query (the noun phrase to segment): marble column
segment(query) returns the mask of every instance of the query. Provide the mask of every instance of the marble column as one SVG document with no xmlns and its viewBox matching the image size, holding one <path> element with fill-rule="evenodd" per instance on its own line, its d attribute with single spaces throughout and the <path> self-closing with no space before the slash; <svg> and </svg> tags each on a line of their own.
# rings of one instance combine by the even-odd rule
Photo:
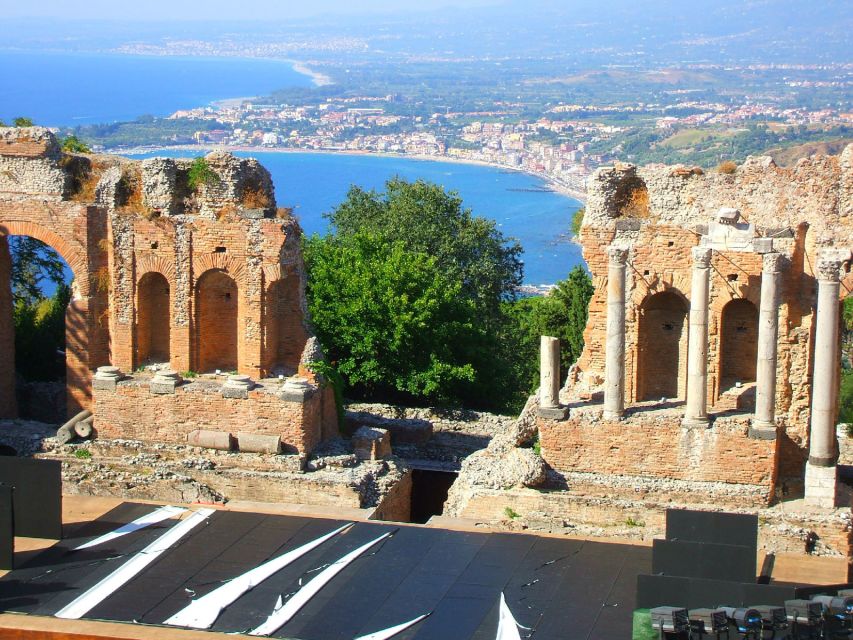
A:
<svg viewBox="0 0 853 640">
<path fill-rule="evenodd" d="M 611 245 L 608 249 L 609 259 L 606 334 L 604 405 L 604 418 L 609 419 L 620 419 L 624 413 L 625 345 L 625 297 L 626 285 L 625 281 L 628 250 Z"/>
<path fill-rule="evenodd" d="M 783 262 L 783 256 L 777 252 L 771 252 L 763 255 L 758 335 L 756 377 L 756 405 L 754 421 L 754 428 L 767 430 L 775 429 L 775 415 L 777 360 L 780 273 Z"/>
<path fill-rule="evenodd" d="M 836 407 L 836 393 L 838 358 L 839 300 L 841 269 L 844 259 L 837 251 L 829 250 L 822 253 L 818 258 L 816 272 L 818 283 L 818 291 L 812 384 L 812 402 L 810 420 L 809 456 L 806 468 L 805 487 L 805 499 L 807 504 L 830 508 L 834 506 L 836 494 L 836 467 L 837 453 L 835 429 Z"/>
<path fill-rule="evenodd" d="M 560 345 L 558 337 L 540 336 L 540 379 L 539 402 L 539 415 L 551 419 L 564 419 L 567 414 L 567 409 L 559 405 L 560 375 Z"/>
<path fill-rule="evenodd" d="M 687 375 L 687 389 L 685 415 L 683 422 L 684 426 L 693 427 L 707 426 L 709 422 L 707 410 L 708 328 L 711 248 L 698 246 L 692 249 L 693 265 L 689 319 L 689 333 Z"/>
</svg>

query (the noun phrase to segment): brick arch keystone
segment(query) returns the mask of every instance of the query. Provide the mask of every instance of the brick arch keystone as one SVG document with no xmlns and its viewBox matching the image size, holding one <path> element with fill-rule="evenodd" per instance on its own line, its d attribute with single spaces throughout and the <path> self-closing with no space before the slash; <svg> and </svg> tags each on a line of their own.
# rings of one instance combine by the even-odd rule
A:
<svg viewBox="0 0 853 640">
<path fill-rule="evenodd" d="M 687 273 L 675 272 L 671 281 L 654 272 L 647 276 L 636 276 L 636 285 L 631 296 L 632 301 L 636 308 L 640 308 L 648 298 L 656 294 L 664 292 L 671 292 L 681 297 L 689 306 L 691 283 L 691 275 L 688 269 Z"/>
<path fill-rule="evenodd" d="M 175 279 L 175 269 L 174 265 L 171 261 L 164 257 L 151 254 L 144 254 L 136 261 L 135 278 L 137 285 L 142 277 L 148 273 L 155 272 L 164 276 L 171 287 L 174 287 Z"/>
<path fill-rule="evenodd" d="M 244 263 L 233 257 L 217 253 L 212 253 L 196 256 L 193 262 L 193 283 L 197 283 L 198 279 L 206 272 L 212 270 L 218 270 L 224 272 L 237 282 L 241 289 L 246 285 L 246 267 Z"/>
<path fill-rule="evenodd" d="M 86 259 L 81 250 L 77 248 L 53 231 L 30 221 L 13 221 L 0 222 L 0 235 L 5 236 L 16 235 L 27 236 L 41 241 L 56 251 L 68 265 L 74 275 L 77 287 L 83 297 L 88 297 L 90 293 L 89 271 Z"/>
</svg>

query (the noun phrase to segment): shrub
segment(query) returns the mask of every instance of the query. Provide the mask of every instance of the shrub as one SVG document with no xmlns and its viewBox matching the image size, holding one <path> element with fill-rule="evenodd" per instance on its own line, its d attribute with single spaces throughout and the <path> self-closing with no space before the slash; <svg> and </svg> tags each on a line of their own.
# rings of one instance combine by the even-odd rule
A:
<svg viewBox="0 0 853 640">
<path fill-rule="evenodd" d="M 91 149 L 87 144 L 82 141 L 75 135 L 70 135 L 61 140 L 61 147 L 63 151 L 70 153 L 92 153 Z"/>
<path fill-rule="evenodd" d="M 18 127 L 30 127 L 34 126 L 32 119 L 25 117 L 16 117 L 13 121 L 13 126 Z"/>
<path fill-rule="evenodd" d="M 74 452 L 74 456 L 78 459 L 84 460 L 93 458 L 91 452 L 87 449 L 78 449 Z"/>
<path fill-rule="evenodd" d="M 579 238 L 585 212 L 585 208 L 582 207 L 575 211 L 573 215 L 570 229 L 573 237 L 575 238 Z"/>
<path fill-rule="evenodd" d="M 510 519 L 514 520 L 520 517 L 520 514 L 513 510 L 511 507 L 507 506 L 504 510 L 504 514 Z"/>
<path fill-rule="evenodd" d="M 188 185 L 192 191 L 198 190 L 202 185 L 206 185 L 218 183 L 220 178 L 211 167 L 206 158 L 202 157 L 198 157 L 193 160 L 188 173 Z"/>
<path fill-rule="evenodd" d="M 730 175 L 735 173 L 737 169 L 737 164 L 731 160 L 721 162 L 717 168 L 718 173 Z"/>
</svg>

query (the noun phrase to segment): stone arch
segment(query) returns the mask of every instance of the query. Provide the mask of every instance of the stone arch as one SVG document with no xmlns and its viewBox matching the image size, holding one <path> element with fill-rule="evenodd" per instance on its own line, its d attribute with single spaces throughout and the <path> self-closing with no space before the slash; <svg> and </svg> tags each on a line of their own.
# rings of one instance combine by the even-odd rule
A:
<svg viewBox="0 0 853 640">
<path fill-rule="evenodd" d="M 76 288 L 81 297 L 88 297 L 90 293 L 89 271 L 84 253 L 77 249 L 55 232 L 40 225 L 29 221 L 11 220 L 0 222 L 0 235 L 5 236 L 19 235 L 31 237 L 44 243 L 56 251 L 68 265 L 74 275 Z"/>
<path fill-rule="evenodd" d="M 246 270 L 245 263 L 224 253 L 210 253 L 195 256 L 193 264 L 193 274 L 199 274 L 197 281 L 208 271 L 219 271 L 225 273 L 241 286 L 245 286 Z"/>
<path fill-rule="evenodd" d="M 720 393 L 740 383 L 754 382 L 756 378 L 757 346 L 758 342 L 758 309 L 754 303 L 747 299 L 737 298 L 731 300 L 723 307 L 720 318 Z"/>
<path fill-rule="evenodd" d="M 195 367 L 200 372 L 208 372 L 217 369 L 224 371 L 237 370 L 239 358 L 238 331 L 240 313 L 239 290 L 237 281 L 224 270 L 215 268 L 204 271 L 195 282 Z"/>
<path fill-rule="evenodd" d="M 263 319 L 264 335 L 263 354 L 264 370 L 269 374 L 283 373 L 289 375 L 297 371 L 301 355 L 308 337 L 303 321 L 301 284 L 299 274 L 293 271 L 281 270 L 280 277 L 269 281 L 264 291 Z"/>
<path fill-rule="evenodd" d="M 168 280 L 163 274 L 157 271 L 148 271 L 138 278 L 136 290 L 136 315 L 134 327 L 136 351 L 135 366 L 139 366 L 148 362 L 168 363 L 170 359 L 170 325 L 171 293 L 172 289 Z"/>
<path fill-rule="evenodd" d="M 156 272 L 164 276 L 170 286 L 174 285 L 175 277 L 175 267 L 173 262 L 162 256 L 150 254 L 144 254 L 137 257 L 136 268 L 136 280 L 138 284 L 141 278 L 151 272 Z"/>
<path fill-rule="evenodd" d="M 637 396 L 639 401 L 666 398 L 684 399 L 686 392 L 686 382 L 688 331 L 688 314 L 689 306 L 685 298 L 673 290 L 665 290 L 648 296 L 639 308 L 638 337 Z"/>
<path fill-rule="evenodd" d="M 73 274 L 72 298 L 65 312 L 65 362 L 66 410 L 69 415 L 91 406 L 90 344 L 94 323 L 89 301 L 92 294 L 90 273 L 87 260 L 86 247 L 68 240 L 50 228 L 29 220 L 6 220 L 0 221 L 0 237 L 4 240 L 9 236 L 26 236 L 41 241 L 59 254 Z M 15 366 L 14 362 L 14 330 L 12 320 L 11 299 L 6 300 L 0 289 L 0 375 L 0 416 L 17 417 Z M 7 288 L 11 265 L 0 256 L 0 287 Z"/>
</svg>

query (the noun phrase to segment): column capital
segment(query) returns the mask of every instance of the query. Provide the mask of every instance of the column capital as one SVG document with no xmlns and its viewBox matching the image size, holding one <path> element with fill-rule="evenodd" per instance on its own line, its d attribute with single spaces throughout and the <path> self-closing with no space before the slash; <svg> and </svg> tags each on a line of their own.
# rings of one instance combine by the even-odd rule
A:
<svg viewBox="0 0 853 640">
<path fill-rule="evenodd" d="M 619 266 L 624 266 L 627 261 L 629 253 L 629 249 L 613 245 L 608 245 L 607 250 L 610 265 Z"/>
<path fill-rule="evenodd" d="M 712 254 L 712 250 L 710 247 L 700 246 L 696 246 L 692 248 L 692 256 L 694 263 L 694 267 L 701 268 L 709 268 Z"/>
<path fill-rule="evenodd" d="M 844 263 L 850 261 L 852 253 L 848 250 L 834 249 L 825 249 L 819 253 L 815 271 L 819 281 L 839 282 L 841 278 L 841 271 Z"/>
<path fill-rule="evenodd" d="M 787 266 L 787 260 L 785 256 L 778 252 L 770 252 L 762 255 L 762 273 L 773 274 L 781 272 Z"/>
</svg>

